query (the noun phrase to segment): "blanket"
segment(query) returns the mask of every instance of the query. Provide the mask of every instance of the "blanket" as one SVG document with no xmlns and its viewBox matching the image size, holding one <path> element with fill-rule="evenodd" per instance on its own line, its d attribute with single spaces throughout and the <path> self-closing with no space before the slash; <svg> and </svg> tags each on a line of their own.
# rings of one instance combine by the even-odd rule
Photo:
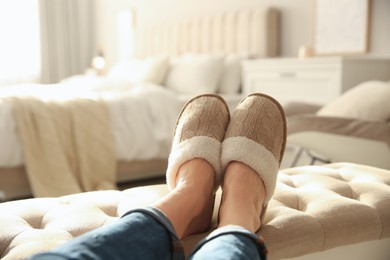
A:
<svg viewBox="0 0 390 260">
<path fill-rule="evenodd" d="M 86 191 L 108 189 L 115 189 L 116 171 L 116 162 L 113 136 L 110 127 L 108 107 L 102 101 L 82 98 L 63 101 L 51 101 L 30 97 L 12 97 L 11 101 L 13 105 L 17 129 L 23 148 L 23 152 L 27 173 L 33 193 L 35 197 L 53 197 Z"/>
<path fill-rule="evenodd" d="M 81 98 L 99 100 L 105 103 L 109 110 L 110 124 L 114 139 L 115 152 L 117 160 L 122 161 L 165 159 L 169 156 L 172 136 L 177 117 L 186 100 L 182 100 L 172 91 L 162 86 L 151 84 L 142 84 L 132 85 L 125 89 L 114 82 L 102 82 L 98 90 L 77 80 L 71 84 L 43 85 L 17 85 L 10 87 L 8 91 L 0 87 L 0 167 L 17 167 L 25 164 L 22 154 L 23 146 L 16 128 L 16 121 L 13 115 L 13 104 L 7 100 L 11 97 L 34 97 L 48 101 L 63 99 L 71 100 Z"/>
</svg>

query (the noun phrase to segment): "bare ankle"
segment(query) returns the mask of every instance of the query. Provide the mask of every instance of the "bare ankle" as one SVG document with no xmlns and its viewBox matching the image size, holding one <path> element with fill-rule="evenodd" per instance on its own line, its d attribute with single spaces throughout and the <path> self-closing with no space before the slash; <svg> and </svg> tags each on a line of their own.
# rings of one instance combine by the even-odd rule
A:
<svg viewBox="0 0 390 260">
<path fill-rule="evenodd" d="M 166 196 L 159 201 L 154 205 L 165 213 L 172 223 L 179 237 L 182 238 L 191 234 L 204 232 L 209 226 L 213 212 L 214 198 L 213 192 L 215 175 L 213 169 L 209 163 L 201 159 L 194 159 L 183 164 L 179 169 L 179 173 L 177 174 L 176 187 Z"/>
<path fill-rule="evenodd" d="M 178 186 L 182 185 L 195 186 L 202 188 L 207 188 L 214 185 L 214 180 L 215 176 L 214 171 L 211 165 L 206 161 L 202 159 L 192 159 L 181 166 L 177 175 L 176 184 Z"/>
<path fill-rule="evenodd" d="M 260 216 L 262 209 L 265 196 L 265 190 L 263 182 L 256 172 L 244 164 L 237 162 L 232 162 L 228 167 L 225 175 L 222 190 L 223 188 L 223 194 L 220 211 L 220 226 L 233 225 L 239 225 L 253 232 L 260 228 Z"/>
</svg>

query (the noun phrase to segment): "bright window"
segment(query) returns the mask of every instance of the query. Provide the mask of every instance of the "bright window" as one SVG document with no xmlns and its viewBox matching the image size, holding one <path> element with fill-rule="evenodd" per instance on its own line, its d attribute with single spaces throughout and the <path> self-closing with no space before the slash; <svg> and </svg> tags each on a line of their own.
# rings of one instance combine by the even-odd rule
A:
<svg viewBox="0 0 390 260">
<path fill-rule="evenodd" d="M 26 82 L 38 82 L 40 75 L 40 41 L 39 18 L 39 13 L 38 0 L 0 0 L 0 86 Z"/>
</svg>

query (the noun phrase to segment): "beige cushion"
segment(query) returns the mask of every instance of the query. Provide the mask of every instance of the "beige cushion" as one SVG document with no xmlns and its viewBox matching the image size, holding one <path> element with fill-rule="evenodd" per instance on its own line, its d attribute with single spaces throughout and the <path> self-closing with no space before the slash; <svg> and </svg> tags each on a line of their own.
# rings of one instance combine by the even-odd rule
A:
<svg viewBox="0 0 390 260">
<path fill-rule="evenodd" d="M 119 62 L 113 66 L 111 70 L 109 71 L 108 76 L 110 79 L 121 80 L 126 80 L 135 83 L 143 82 L 147 82 L 157 84 L 162 84 L 165 78 L 169 65 L 169 60 L 167 56 L 157 56 L 144 59 L 133 59 Z"/>
<path fill-rule="evenodd" d="M 169 88 L 181 94 L 191 94 L 214 93 L 216 92 L 223 68 L 223 55 L 193 54 L 188 54 L 173 61 L 167 76 L 165 85 Z"/>
<path fill-rule="evenodd" d="M 364 241 L 381 239 L 390 237 L 390 171 L 354 164 L 339 163 L 322 166 L 312 166 L 292 168 L 280 172 L 275 193 L 269 204 L 265 219 L 265 223 L 259 232 L 264 238 L 268 246 L 270 259 L 288 258 Z M 165 185 L 159 185 L 131 189 L 124 191 L 101 191 L 78 194 L 56 198 L 31 199 L 4 203 L 0 203 L 0 258 L 5 259 L 24 259 L 32 254 L 50 249 L 92 229 L 117 221 L 120 216 L 130 209 L 150 204 L 168 192 Z M 184 242 L 187 251 L 206 234 L 187 237 Z M 214 213 L 215 221 L 219 205 L 218 198 Z"/>
<path fill-rule="evenodd" d="M 329 116 L 353 118 L 357 118 L 363 120 L 376 120 L 385 121 L 390 120 L 390 82 L 374 81 L 369 81 L 360 84 L 346 92 L 322 108 L 317 113 L 318 116 Z"/>
</svg>

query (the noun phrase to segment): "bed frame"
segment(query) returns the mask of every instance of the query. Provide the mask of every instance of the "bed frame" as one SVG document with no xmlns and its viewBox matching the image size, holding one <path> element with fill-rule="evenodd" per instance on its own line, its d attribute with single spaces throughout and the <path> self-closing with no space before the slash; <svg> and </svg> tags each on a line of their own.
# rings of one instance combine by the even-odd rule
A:
<svg viewBox="0 0 390 260">
<path fill-rule="evenodd" d="M 117 161 L 117 184 L 125 184 L 129 182 L 160 177 L 165 176 L 165 171 L 167 167 L 167 159 L 152 159 L 154 160 L 142 161 L 137 160 L 133 161 Z M 22 199 L 32 197 L 32 190 L 31 190 L 27 174 L 24 166 L 17 166 L 19 167 L 5 168 L 0 168 L 0 202 L 10 200 Z"/>
<path fill-rule="evenodd" d="M 135 56 L 140 57 L 146 57 L 161 54 L 167 54 L 173 57 L 186 53 L 234 53 L 245 54 L 251 57 L 271 57 L 279 54 L 279 11 L 269 7 L 257 7 L 251 9 L 230 11 L 209 16 L 195 18 L 168 24 L 138 24 L 136 30 L 135 45 L 136 49 Z M 119 183 L 164 176 L 167 165 L 167 159 L 156 159 L 145 161 L 119 161 L 117 169 L 117 179 Z M 31 197 L 32 193 L 24 166 L 5 168 L 0 168 L 0 201 L 20 198 Z"/>
<path fill-rule="evenodd" d="M 162 54 L 167 54 L 170 56 L 178 56 L 187 53 L 235 53 L 246 54 L 252 57 L 270 57 L 279 55 L 279 26 L 280 15 L 278 10 L 270 7 L 258 7 L 250 9 L 230 11 L 209 16 L 196 17 L 185 21 L 180 21 L 176 23 L 139 25 L 136 29 L 135 55 L 139 57 L 144 57 Z"/>
</svg>

